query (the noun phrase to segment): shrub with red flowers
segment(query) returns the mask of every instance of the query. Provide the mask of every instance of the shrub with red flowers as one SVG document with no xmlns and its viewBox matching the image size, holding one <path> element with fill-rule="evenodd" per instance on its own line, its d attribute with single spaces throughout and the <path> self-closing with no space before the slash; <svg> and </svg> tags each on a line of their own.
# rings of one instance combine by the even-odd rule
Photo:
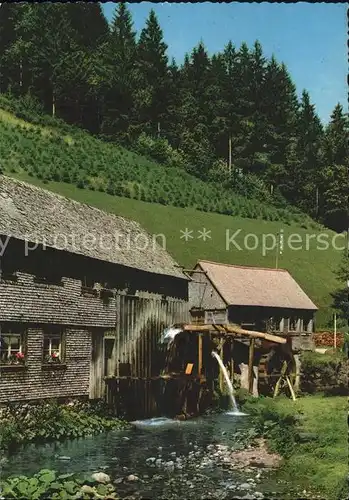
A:
<svg viewBox="0 0 349 500">
<path fill-rule="evenodd" d="M 61 360 L 58 352 L 55 351 L 50 354 L 46 355 L 44 361 L 46 363 L 61 363 Z"/>
<path fill-rule="evenodd" d="M 25 357 L 24 353 L 20 352 L 15 353 L 17 354 L 12 354 L 9 356 L 1 360 L 1 364 L 12 365 L 19 365 L 17 364 L 23 365 L 25 362 Z"/>
</svg>

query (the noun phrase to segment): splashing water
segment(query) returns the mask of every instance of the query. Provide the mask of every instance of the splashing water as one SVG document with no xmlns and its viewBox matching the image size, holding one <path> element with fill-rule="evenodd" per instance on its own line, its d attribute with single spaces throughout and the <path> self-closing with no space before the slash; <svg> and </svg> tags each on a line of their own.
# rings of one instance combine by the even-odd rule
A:
<svg viewBox="0 0 349 500">
<path fill-rule="evenodd" d="M 212 355 L 217 361 L 221 369 L 225 379 L 228 389 L 231 402 L 233 409 L 232 411 L 227 412 L 227 414 L 232 415 L 246 415 L 240 411 L 237 404 L 234 394 L 234 389 L 228 373 L 226 368 L 221 358 L 216 351 L 212 351 Z"/>
<path fill-rule="evenodd" d="M 134 425 L 137 427 L 156 427 L 160 426 L 177 424 L 177 426 L 180 422 L 178 420 L 170 419 L 166 417 L 154 417 L 156 418 L 152 418 L 143 420 L 137 420 L 130 423 Z"/>
</svg>

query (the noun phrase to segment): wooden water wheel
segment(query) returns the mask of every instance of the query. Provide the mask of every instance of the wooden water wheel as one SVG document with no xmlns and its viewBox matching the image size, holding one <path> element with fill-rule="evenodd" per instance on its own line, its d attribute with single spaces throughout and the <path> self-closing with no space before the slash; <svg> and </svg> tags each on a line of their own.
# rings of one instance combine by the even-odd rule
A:
<svg viewBox="0 0 349 500">
<path fill-rule="evenodd" d="M 270 345 L 268 351 L 262 353 L 259 364 L 259 393 L 266 395 L 273 395 L 275 396 L 281 392 L 283 392 L 295 399 L 294 391 L 294 387 L 296 379 L 296 372 L 297 366 L 290 344 L 277 345 Z M 268 348 L 266 345 L 264 349 Z"/>
</svg>

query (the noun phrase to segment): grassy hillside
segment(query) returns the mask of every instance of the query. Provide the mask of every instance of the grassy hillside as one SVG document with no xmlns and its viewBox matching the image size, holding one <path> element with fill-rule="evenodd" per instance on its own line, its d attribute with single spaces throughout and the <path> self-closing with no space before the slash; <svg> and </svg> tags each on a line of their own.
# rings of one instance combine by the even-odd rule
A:
<svg viewBox="0 0 349 500">
<path fill-rule="evenodd" d="M 50 117 L 38 115 L 31 111 L 22 110 L 17 101 L 0 96 L 0 149 L 2 153 L 0 161 L 0 169 L 12 172 L 25 171 L 30 175 L 46 181 L 53 181 L 70 183 L 79 187 L 144 201 L 173 206 L 194 208 L 202 211 L 274 221 L 282 221 L 286 223 L 298 222 L 306 226 L 314 225 L 310 218 L 290 206 L 280 207 L 273 206 L 270 200 L 266 203 L 265 198 L 271 197 L 262 189 L 259 190 L 245 187 L 245 181 L 240 179 L 239 183 L 243 192 L 253 190 L 245 197 L 232 190 L 224 189 L 219 184 L 208 184 L 179 168 L 165 167 L 114 144 L 109 144 L 95 138 L 85 132 Z M 261 198 L 256 199 L 257 193 Z"/>
<path fill-rule="evenodd" d="M 317 324 L 323 326 L 331 317 L 330 305 L 331 301 L 330 293 L 336 289 L 337 284 L 333 271 L 337 269 L 342 253 L 331 248 L 325 251 L 317 249 L 315 237 L 322 233 L 330 238 L 335 234 L 323 229 L 308 218 L 291 210 L 282 210 L 230 193 L 228 201 L 234 209 L 234 216 L 207 212 L 198 210 L 200 199 L 206 204 L 210 200 L 226 203 L 227 193 L 221 192 L 217 186 L 208 185 L 184 172 L 158 165 L 119 147 L 104 143 L 83 132 L 46 117 L 30 122 L 2 108 L 0 98 L 0 167 L 6 174 L 32 183 L 85 203 L 138 221 L 151 233 L 165 235 L 167 249 L 181 265 L 191 269 L 198 258 L 247 265 L 275 266 L 276 249 L 263 252 L 262 243 L 263 235 L 276 234 L 283 228 L 285 245 L 283 254 L 279 256 L 279 266 L 288 269 L 320 309 Z M 112 195 L 100 190 L 111 171 L 117 180 L 119 187 L 129 187 L 128 197 Z M 166 204 L 158 198 L 164 194 L 175 204 L 174 192 L 181 197 L 182 205 L 192 204 L 185 208 Z M 301 250 L 291 250 L 286 243 L 290 234 L 299 235 L 295 246 L 302 246 Z M 79 186 L 79 170 L 89 171 L 89 183 Z M 235 240 L 241 250 L 225 240 L 240 230 Z M 199 235 L 204 228 L 211 233 L 205 242 Z M 146 193 L 151 194 L 152 203 L 129 197 L 134 196 L 147 199 Z M 70 178 L 65 179 L 64 172 L 76 177 L 77 182 L 73 185 Z M 192 232 L 187 242 L 181 235 L 186 229 Z M 55 170 L 64 174 L 56 179 L 49 180 Z M 309 241 L 309 249 L 306 248 L 306 235 L 315 234 Z M 244 237 L 252 233 L 248 240 L 244 246 Z M 271 244 L 271 237 L 266 238 Z"/>
</svg>

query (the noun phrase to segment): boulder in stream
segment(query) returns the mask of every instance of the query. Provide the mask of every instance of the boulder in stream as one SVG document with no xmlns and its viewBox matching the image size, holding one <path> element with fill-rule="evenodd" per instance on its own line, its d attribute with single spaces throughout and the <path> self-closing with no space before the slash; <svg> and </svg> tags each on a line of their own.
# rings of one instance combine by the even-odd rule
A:
<svg viewBox="0 0 349 500">
<path fill-rule="evenodd" d="M 140 481 L 139 480 L 138 476 L 131 474 L 126 478 L 127 480 L 128 481 L 132 482 L 136 481 Z"/>
<path fill-rule="evenodd" d="M 92 475 L 92 480 L 93 478 L 96 482 L 105 484 L 110 483 L 111 479 L 110 479 L 109 475 L 106 474 L 102 472 L 97 472 L 93 474 Z"/>
</svg>

